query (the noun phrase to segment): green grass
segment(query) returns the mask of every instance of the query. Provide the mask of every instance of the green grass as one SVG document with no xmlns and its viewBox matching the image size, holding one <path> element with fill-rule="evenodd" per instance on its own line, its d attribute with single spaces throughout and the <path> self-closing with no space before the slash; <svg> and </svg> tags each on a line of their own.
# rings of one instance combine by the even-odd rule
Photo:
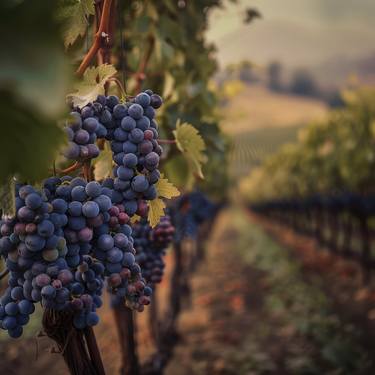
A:
<svg viewBox="0 0 375 375">
<path fill-rule="evenodd" d="M 309 350 L 291 346 L 289 355 L 285 360 L 285 366 L 290 374 L 362 374 L 368 373 L 371 361 L 365 350 L 359 343 L 361 332 L 351 324 L 343 322 L 333 308 L 332 304 L 320 287 L 325 279 L 316 274 L 316 280 L 307 280 L 299 262 L 292 256 L 288 250 L 275 242 L 259 227 L 249 223 L 243 212 L 239 207 L 231 212 L 232 222 L 238 233 L 236 249 L 241 260 L 257 270 L 264 272 L 264 278 L 267 289 L 264 302 L 266 310 L 266 315 L 276 316 L 282 326 L 291 328 L 308 343 Z M 261 368 L 265 365 L 271 366 L 269 357 L 264 351 L 257 364 L 255 356 L 247 359 L 253 364 L 249 367 L 258 370 L 254 373 L 264 374 L 268 371 Z M 260 322 L 258 329 L 263 325 L 264 335 L 268 335 L 266 317 L 264 322 Z M 250 337 L 247 344 L 251 347 L 257 346 Z M 258 348 L 257 352 L 263 352 Z"/>
<path fill-rule="evenodd" d="M 253 168 L 261 164 L 265 157 L 273 153 L 281 146 L 286 143 L 293 142 L 297 139 L 297 133 L 303 126 L 299 125 L 297 126 L 285 127 L 261 129 L 254 130 L 239 134 L 233 135 L 233 143 L 229 154 L 230 168 L 230 172 L 233 177 L 242 177 L 248 174 L 251 170 Z"/>
</svg>

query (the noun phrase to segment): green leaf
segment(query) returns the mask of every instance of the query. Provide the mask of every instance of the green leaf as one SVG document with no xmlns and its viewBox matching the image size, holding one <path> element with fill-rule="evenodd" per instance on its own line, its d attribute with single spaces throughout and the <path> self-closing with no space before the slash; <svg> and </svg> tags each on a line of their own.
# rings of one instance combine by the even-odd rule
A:
<svg viewBox="0 0 375 375">
<path fill-rule="evenodd" d="M 168 181 L 169 180 L 162 175 L 158 181 L 155 185 L 158 195 L 158 197 L 162 197 L 168 199 L 179 196 L 180 194 L 179 190 L 170 182 Z"/>
<path fill-rule="evenodd" d="M 106 142 L 103 151 L 102 149 L 99 156 L 93 161 L 94 171 L 94 176 L 96 181 L 100 181 L 110 176 L 112 171 L 112 152 L 109 147 L 107 143 Z"/>
<path fill-rule="evenodd" d="M 205 144 L 203 139 L 197 130 L 190 124 L 186 123 L 180 124 L 179 119 L 176 125 L 176 130 L 173 131 L 178 149 L 182 152 L 185 157 L 189 162 L 192 168 L 194 173 L 203 179 L 204 177 L 202 171 L 202 164 L 207 161 L 206 155 L 203 153 L 205 149 Z"/>
<path fill-rule="evenodd" d="M 190 187 L 195 180 L 187 161 L 182 154 L 178 154 L 172 158 L 167 159 L 163 166 L 163 170 L 164 170 L 169 180 L 173 181 L 174 184 L 181 188 L 190 190 Z"/>
<path fill-rule="evenodd" d="M 7 179 L 6 180 L 6 181 L 0 185 L 0 207 L 2 211 L 1 214 L 3 215 L 7 215 L 14 216 L 15 214 L 15 183 L 14 179 L 11 177 Z"/>
<path fill-rule="evenodd" d="M 79 82 L 76 86 L 76 92 L 67 96 L 72 99 L 74 106 L 82 107 L 96 99 L 99 94 L 104 94 L 105 90 L 104 87 L 109 78 L 113 77 L 117 73 L 116 69 L 113 65 L 107 64 L 103 64 L 96 67 L 88 68 L 85 72 L 83 77 L 83 81 Z"/>
<path fill-rule="evenodd" d="M 63 31 L 64 40 L 64 44 L 66 48 L 74 44 L 78 37 L 83 37 L 87 31 L 88 23 L 88 17 L 95 14 L 95 5 L 94 0 L 77 0 L 74 4 L 70 5 L 62 5 L 59 10 L 57 16 L 62 20 L 64 24 Z"/>
<path fill-rule="evenodd" d="M 66 107 L 65 96 L 70 83 L 70 64 L 64 55 L 63 42 L 60 33 L 60 25 L 55 18 L 56 6 L 54 2 L 31 1 L 0 1 L 0 8 L 1 19 L 0 26 L 0 40 L 3 50 L 8 52 L 2 54 L 0 62 L 0 88 L 14 92 L 21 105 L 33 107 L 43 115 L 50 117 L 57 118 Z"/>
<path fill-rule="evenodd" d="M 153 200 L 148 202 L 149 211 L 148 214 L 148 220 L 150 224 L 150 225 L 153 229 L 159 222 L 161 217 L 165 216 L 164 208 L 165 210 L 166 206 L 163 200 L 159 198 Z"/>
<path fill-rule="evenodd" d="M 0 117 L 2 120 L 2 135 L 0 138 L 0 155 L 1 159 L 0 168 L 0 181 L 11 176 L 18 175 L 24 180 L 29 180 L 34 181 L 47 176 L 60 146 L 66 138 L 62 129 L 58 127 L 54 121 L 48 120 L 33 108 L 29 108 L 24 106 L 15 95 L 7 91 L 0 91 Z"/>
</svg>

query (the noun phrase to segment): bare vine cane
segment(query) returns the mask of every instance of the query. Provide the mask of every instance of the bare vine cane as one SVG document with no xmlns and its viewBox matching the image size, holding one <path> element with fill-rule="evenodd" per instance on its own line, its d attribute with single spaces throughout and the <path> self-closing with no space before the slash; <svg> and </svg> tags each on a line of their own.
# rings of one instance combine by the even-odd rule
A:
<svg viewBox="0 0 375 375">
<path fill-rule="evenodd" d="M 59 350 L 69 370 L 70 374 L 75 375 L 81 375 L 104 374 L 104 372 L 98 372 L 95 368 L 90 358 L 83 335 L 83 331 L 75 329 L 73 325 L 73 316 L 71 312 L 61 311 L 56 311 L 52 309 L 45 309 L 42 322 L 44 330 L 47 336 L 56 342 Z"/>
<path fill-rule="evenodd" d="M 136 347 L 134 327 L 133 311 L 127 307 L 123 304 L 120 304 L 114 308 L 113 311 L 114 316 L 119 337 L 121 347 L 122 365 L 120 372 L 123 375 L 139 375 L 139 369 L 138 358 L 136 352 Z"/>
</svg>

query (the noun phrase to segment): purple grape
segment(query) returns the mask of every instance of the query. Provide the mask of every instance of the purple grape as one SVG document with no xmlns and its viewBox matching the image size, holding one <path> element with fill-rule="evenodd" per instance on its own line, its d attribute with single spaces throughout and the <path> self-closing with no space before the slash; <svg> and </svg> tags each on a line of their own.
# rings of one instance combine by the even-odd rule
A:
<svg viewBox="0 0 375 375">
<path fill-rule="evenodd" d="M 91 134 L 96 132 L 99 126 L 99 123 L 97 119 L 93 117 L 88 117 L 90 118 L 87 118 L 83 121 L 82 128 Z"/>
<path fill-rule="evenodd" d="M 90 136 L 88 132 L 86 130 L 80 129 L 75 133 L 74 140 L 77 144 L 82 145 L 84 145 L 88 143 Z"/>
<path fill-rule="evenodd" d="M 156 94 L 152 94 L 151 97 L 151 106 L 155 109 L 157 109 L 161 107 L 163 103 L 163 102 L 162 98 L 158 95 Z"/>
</svg>

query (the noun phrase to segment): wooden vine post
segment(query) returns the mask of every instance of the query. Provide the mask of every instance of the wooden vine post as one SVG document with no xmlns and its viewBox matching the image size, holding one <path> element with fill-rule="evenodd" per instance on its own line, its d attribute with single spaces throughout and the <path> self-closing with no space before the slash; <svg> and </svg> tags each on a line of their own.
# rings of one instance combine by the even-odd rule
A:
<svg viewBox="0 0 375 375">
<path fill-rule="evenodd" d="M 127 307 L 123 304 L 119 304 L 119 305 L 113 308 L 113 312 L 119 338 L 121 350 L 121 359 L 122 363 L 120 371 L 122 375 L 139 375 L 139 368 L 138 359 L 136 351 L 135 333 L 133 311 Z"/>
</svg>

